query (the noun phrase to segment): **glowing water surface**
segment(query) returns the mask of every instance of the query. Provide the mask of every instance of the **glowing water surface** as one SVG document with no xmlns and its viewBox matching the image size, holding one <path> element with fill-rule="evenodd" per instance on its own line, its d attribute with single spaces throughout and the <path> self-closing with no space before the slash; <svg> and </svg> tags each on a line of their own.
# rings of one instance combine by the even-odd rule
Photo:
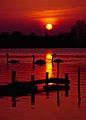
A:
<svg viewBox="0 0 86 120">
<path fill-rule="evenodd" d="M 11 78 L 12 70 L 16 70 L 16 79 L 20 81 L 30 81 L 31 79 L 31 75 L 35 74 L 35 79 L 44 79 L 47 71 L 48 73 L 49 71 L 49 78 L 57 77 L 56 76 L 57 66 L 55 62 L 53 67 L 52 64 L 52 54 L 56 52 L 56 57 L 55 55 L 54 59 L 62 59 L 63 61 L 60 65 L 60 77 L 64 77 L 66 72 L 67 74 L 68 72 L 68 77 L 70 81 L 70 89 L 68 93 L 68 96 L 65 96 L 65 91 L 58 91 L 50 92 L 48 96 L 47 97 L 45 92 L 39 94 L 33 95 L 24 96 L 16 97 L 16 106 L 12 108 L 12 98 L 13 97 L 9 96 L 0 97 L 0 120 L 29 120 L 27 119 L 34 120 L 45 120 L 86 120 L 86 114 L 85 116 L 86 106 L 86 50 L 85 48 L 81 49 L 80 48 L 76 49 L 72 48 L 70 49 L 66 48 L 58 49 L 41 49 L 35 48 L 37 49 L 0 49 L 0 84 L 6 84 L 10 82 L 11 82 Z M 35 69 L 32 68 L 32 55 L 35 55 L 36 60 L 41 59 L 46 60 L 46 65 L 42 66 L 35 65 Z M 16 64 L 11 64 L 10 62 L 7 70 L 7 62 L 6 53 L 10 54 L 9 55 L 9 60 L 15 59 L 20 61 Z M 81 79 L 80 94 L 78 91 L 78 87 L 77 83 L 78 79 L 78 75 L 77 70 L 78 70 L 78 66 L 80 66 L 80 72 L 81 70 L 80 79 Z M 42 90 L 43 85 L 39 85 L 38 88 Z M 34 96 L 34 102 L 32 99 Z"/>
</svg>

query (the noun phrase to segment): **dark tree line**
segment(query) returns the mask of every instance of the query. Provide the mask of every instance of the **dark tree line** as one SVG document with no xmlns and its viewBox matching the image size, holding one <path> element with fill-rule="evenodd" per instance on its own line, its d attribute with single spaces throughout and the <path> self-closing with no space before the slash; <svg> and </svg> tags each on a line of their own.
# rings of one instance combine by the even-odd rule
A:
<svg viewBox="0 0 86 120">
<path fill-rule="evenodd" d="M 41 47 L 45 48 L 52 47 L 52 48 L 57 47 L 55 48 L 60 47 L 58 48 L 65 47 L 86 47 L 86 21 L 84 20 L 77 20 L 79 21 L 75 21 L 77 22 L 71 27 L 70 32 L 62 33 L 58 35 L 51 36 L 47 35 L 43 36 L 36 36 L 36 34 L 35 33 L 31 33 L 28 35 L 23 35 L 20 31 L 16 31 L 11 34 L 7 32 L 2 32 L 0 35 L 0 48 L 10 48 L 8 47 L 13 48 L 11 47 L 18 48 L 32 48 L 36 47 L 34 48 L 40 47 L 41 49 Z"/>
</svg>

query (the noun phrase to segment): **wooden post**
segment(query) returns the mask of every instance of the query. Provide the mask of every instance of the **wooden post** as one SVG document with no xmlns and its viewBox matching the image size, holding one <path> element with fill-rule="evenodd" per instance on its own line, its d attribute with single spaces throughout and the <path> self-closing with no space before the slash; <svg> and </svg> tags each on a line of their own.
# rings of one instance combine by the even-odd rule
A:
<svg viewBox="0 0 86 120">
<path fill-rule="evenodd" d="M 36 56 L 32 55 L 32 59 L 33 57 L 32 62 L 32 67 L 34 70 L 35 66 L 35 57 Z"/>
<path fill-rule="evenodd" d="M 68 73 L 65 73 L 65 95 L 67 98 L 68 94 Z"/>
<path fill-rule="evenodd" d="M 68 84 L 68 73 L 65 73 L 65 86 L 69 85 Z"/>
<path fill-rule="evenodd" d="M 80 89 L 80 67 L 78 67 L 78 106 L 80 107 L 81 100 Z"/>
<path fill-rule="evenodd" d="M 57 78 L 59 78 L 59 67 L 60 63 L 57 63 Z"/>
<path fill-rule="evenodd" d="M 31 75 L 32 86 L 33 84 L 34 86 L 34 75 Z"/>
<path fill-rule="evenodd" d="M 48 72 L 46 72 L 46 79 L 48 79 Z"/>
<path fill-rule="evenodd" d="M 65 80 L 68 80 L 68 73 L 65 73 Z"/>
<path fill-rule="evenodd" d="M 46 86 L 48 86 L 48 72 L 46 72 Z"/>
<path fill-rule="evenodd" d="M 31 80 L 33 83 L 34 79 L 34 75 L 31 75 Z"/>
<path fill-rule="evenodd" d="M 16 71 L 12 71 L 12 79 L 11 83 L 14 84 L 16 80 Z"/>
<path fill-rule="evenodd" d="M 80 67 L 78 67 L 78 88 L 80 85 Z"/>
<path fill-rule="evenodd" d="M 46 94 L 47 100 L 49 98 L 49 94 L 48 83 L 48 77 L 49 73 L 47 71 L 46 73 L 46 86 L 45 84 L 46 90 Z"/>
<path fill-rule="evenodd" d="M 7 69 L 8 67 L 8 56 L 9 58 L 8 52 L 6 55 L 7 59 L 7 64 L 6 62 L 7 65 Z"/>
</svg>

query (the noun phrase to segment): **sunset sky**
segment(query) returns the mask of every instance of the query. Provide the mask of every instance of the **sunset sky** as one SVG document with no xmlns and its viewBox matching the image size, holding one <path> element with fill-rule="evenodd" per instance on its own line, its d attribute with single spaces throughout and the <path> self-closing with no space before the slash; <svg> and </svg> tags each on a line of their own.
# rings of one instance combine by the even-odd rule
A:
<svg viewBox="0 0 86 120">
<path fill-rule="evenodd" d="M 20 31 L 25 34 L 29 34 L 29 33 L 33 32 L 39 35 L 40 34 L 45 34 L 43 33 L 48 32 L 51 34 L 57 34 L 61 32 L 64 32 L 69 30 L 70 26 L 76 22 L 74 21 L 81 19 L 86 20 L 86 0 L 1 0 L 0 3 L 0 32 L 7 32 Z M 53 29 L 49 31 L 45 29 L 47 28 L 44 26 L 49 23 L 53 25 Z"/>
</svg>

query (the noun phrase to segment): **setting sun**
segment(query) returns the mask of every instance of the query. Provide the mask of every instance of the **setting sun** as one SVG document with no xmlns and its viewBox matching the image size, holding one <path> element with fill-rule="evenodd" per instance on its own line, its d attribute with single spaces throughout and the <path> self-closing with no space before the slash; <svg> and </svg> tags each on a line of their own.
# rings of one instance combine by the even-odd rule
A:
<svg viewBox="0 0 86 120">
<path fill-rule="evenodd" d="M 52 24 L 47 24 L 46 27 L 47 30 L 51 30 L 52 28 Z"/>
</svg>

